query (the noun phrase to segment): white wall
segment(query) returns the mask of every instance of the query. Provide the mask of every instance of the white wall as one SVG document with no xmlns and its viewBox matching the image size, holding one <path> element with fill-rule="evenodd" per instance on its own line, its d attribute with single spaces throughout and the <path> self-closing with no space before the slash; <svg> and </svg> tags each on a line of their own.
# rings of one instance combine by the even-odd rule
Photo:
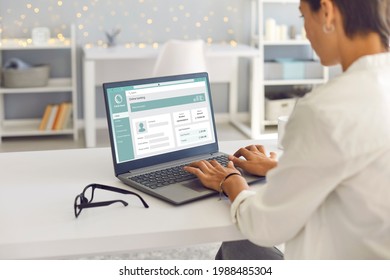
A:
<svg viewBox="0 0 390 280">
<path fill-rule="evenodd" d="M 249 43 L 250 9 L 250 1 L 224 0 L 120 0 L 75 0 L 69 1 L 45 0 L 16 1 L 12 0 L 0 0 L 0 33 L 2 38 L 29 37 L 33 27 L 43 26 L 50 27 L 52 37 L 60 35 L 69 36 L 69 25 L 75 24 L 77 31 L 77 44 L 80 48 L 88 44 L 102 45 L 107 42 L 105 32 L 118 27 L 121 31 L 117 37 L 117 43 L 161 43 L 171 38 L 186 39 L 200 38 L 210 42 L 221 42 L 233 40 L 242 43 Z M 37 117 L 41 116 L 45 103 L 56 101 L 46 95 L 41 95 L 38 101 L 36 96 L 6 97 L 6 118 Z M 247 111 L 248 106 L 247 85 L 248 68 L 247 61 L 243 60 L 241 64 L 240 79 L 240 90 L 243 94 L 239 105 L 239 111 Z M 216 112 L 227 112 L 227 85 L 213 85 L 212 89 L 216 100 Z M 52 67 L 52 76 L 59 76 L 64 72 L 70 72 L 68 63 L 62 63 L 60 68 Z M 38 52 L 32 57 L 22 57 L 31 63 L 39 62 L 46 53 Z M 103 116 L 104 112 L 101 95 L 98 90 L 97 116 Z M 79 84 L 79 116 L 82 116 L 82 92 Z M 18 54 L 7 52 L 3 61 Z M 80 81 L 81 68 L 79 52 L 78 72 Z"/>
<path fill-rule="evenodd" d="M 248 45 L 250 41 L 250 30 L 251 0 L 104 0 L 32 0 L 28 1 L 14 0 L 0 0 L 0 34 L 2 38 L 30 37 L 32 27 L 43 26 L 50 27 L 52 37 L 60 35 L 69 36 L 69 28 L 72 23 L 77 28 L 78 62 L 79 100 L 79 116 L 82 117 L 81 64 L 81 47 L 89 44 L 103 45 L 107 42 L 105 32 L 118 27 L 121 31 L 117 37 L 117 43 L 162 43 L 170 38 L 187 39 L 200 39 L 214 43 L 234 41 Z M 40 96 L 30 95 L 7 96 L 5 100 L 6 104 L 5 118 L 41 117 L 44 107 L 49 102 L 60 102 L 63 97 L 59 96 L 57 101 L 54 96 L 44 94 Z M 272 17 L 296 28 L 297 32 L 301 30 L 303 22 L 299 15 L 297 4 L 268 4 L 264 13 L 266 17 Z M 60 56 L 47 58 L 48 53 L 42 52 L 37 52 L 33 55 L 21 57 L 31 63 L 40 63 L 44 58 L 50 60 L 53 65 L 51 75 L 55 77 L 70 72 L 70 64 Z M 248 111 L 248 84 L 249 68 L 248 61 L 243 59 L 240 63 L 239 84 L 239 111 L 244 112 Z M 212 88 L 216 113 L 225 113 L 228 109 L 228 89 L 226 84 L 213 84 Z M 277 49 L 271 54 L 271 58 L 278 57 L 296 57 L 307 56 L 308 51 L 299 48 Z M 97 117 L 105 116 L 101 89 L 97 89 Z M 8 58 L 21 55 L 14 52 L 5 52 L 3 62 Z"/>
</svg>

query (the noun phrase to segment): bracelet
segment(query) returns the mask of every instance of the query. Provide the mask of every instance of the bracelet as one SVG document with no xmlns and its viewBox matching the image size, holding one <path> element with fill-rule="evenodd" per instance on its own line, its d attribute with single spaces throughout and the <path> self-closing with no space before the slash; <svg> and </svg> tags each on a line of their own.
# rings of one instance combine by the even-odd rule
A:
<svg viewBox="0 0 390 280">
<path fill-rule="evenodd" d="M 225 176 L 223 180 L 220 182 L 219 187 L 219 200 L 223 199 L 222 198 L 222 194 L 225 194 L 223 195 L 227 196 L 225 192 L 224 191 L 222 186 L 225 181 L 231 176 L 235 175 L 242 176 L 240 173 L 234 173 L 236 172 L 232 173 L 231 173 Z"/>
</svg>

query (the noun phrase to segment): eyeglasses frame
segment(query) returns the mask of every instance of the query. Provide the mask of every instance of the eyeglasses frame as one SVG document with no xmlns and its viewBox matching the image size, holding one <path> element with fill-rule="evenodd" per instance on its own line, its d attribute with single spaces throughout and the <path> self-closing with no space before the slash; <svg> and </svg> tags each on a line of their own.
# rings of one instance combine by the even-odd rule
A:
<svg viewBox="0 0 390 280">
<path fill-rule="evenodd" d="M 77 219 L 83 209 L 88 208 L 107 206 L 118 202 L 123 204 L 123 206 L 128 206 L 127 202 L 123 200 L 113 200 L 97 202 L 93 202 L 95 189 L 100 189 L 119 193 L 126 194 L 135 195 L 140 199 L 142 203 L 145 208 L 149 208 L 149 206 L 143 198 L 138 194 L 130 191 L 115 187 L 99 184 L 93 183 L 86 186 L 80 194 L 75 197 L 74 206 L 74 210 L 75 216 Z M 85 192 L 90 188 L 92 188 L 90 201 L 85 196 Z M 77 203 L 80 198 L 80 204 Z"/>
</svg>

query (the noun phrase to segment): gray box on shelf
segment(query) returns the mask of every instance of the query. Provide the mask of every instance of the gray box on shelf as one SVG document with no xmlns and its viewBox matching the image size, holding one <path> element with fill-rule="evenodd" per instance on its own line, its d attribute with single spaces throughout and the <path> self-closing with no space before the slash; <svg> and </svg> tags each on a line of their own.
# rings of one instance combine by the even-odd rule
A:
<svg viewBox="0 0 390 280">
<path fill-rule="evenodd" d="M 316 61 L 285 60 L 281 59 L 280 60 L 268 61 L 264 63 L 264 78 L 267 80 L 278 80 L 307 79 L 319 79 L 323 78 L 323 69 L 320 63 Z"/>
<path fill-rule="evenodd" d="M 306 75 L 305 70 L 305 62 L 303 61 L 291 59 L 276 59 L 276 62 L 281 64 L 282 66 L 282 78 L 285 79 L 289 80 L 296 79 L 305 79 Z"/>
<path fill-rule="evenodd" d="M 49 65 L 39 65 L 26 69 L 3 69 L 3 86 L 7 88 L 19 88 L 36 87 L 40 87 L 47 86 L 49 78 L 50 69 Z"/>
</svg>

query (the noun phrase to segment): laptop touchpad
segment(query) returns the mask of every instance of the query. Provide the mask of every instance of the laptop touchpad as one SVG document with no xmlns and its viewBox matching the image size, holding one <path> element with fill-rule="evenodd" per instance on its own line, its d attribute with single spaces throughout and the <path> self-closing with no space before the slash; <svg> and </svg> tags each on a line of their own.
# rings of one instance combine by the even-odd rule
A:
<svg viewBox="0 0 390 280">
<path fill-rule="evenodd" d="M 208 192 L 211 190 L 206 189 L 201 183 L 198 179 L 183 183 L 184 186 L 189 188 L 195 191 L 200 192 Z"/>
</svg>

